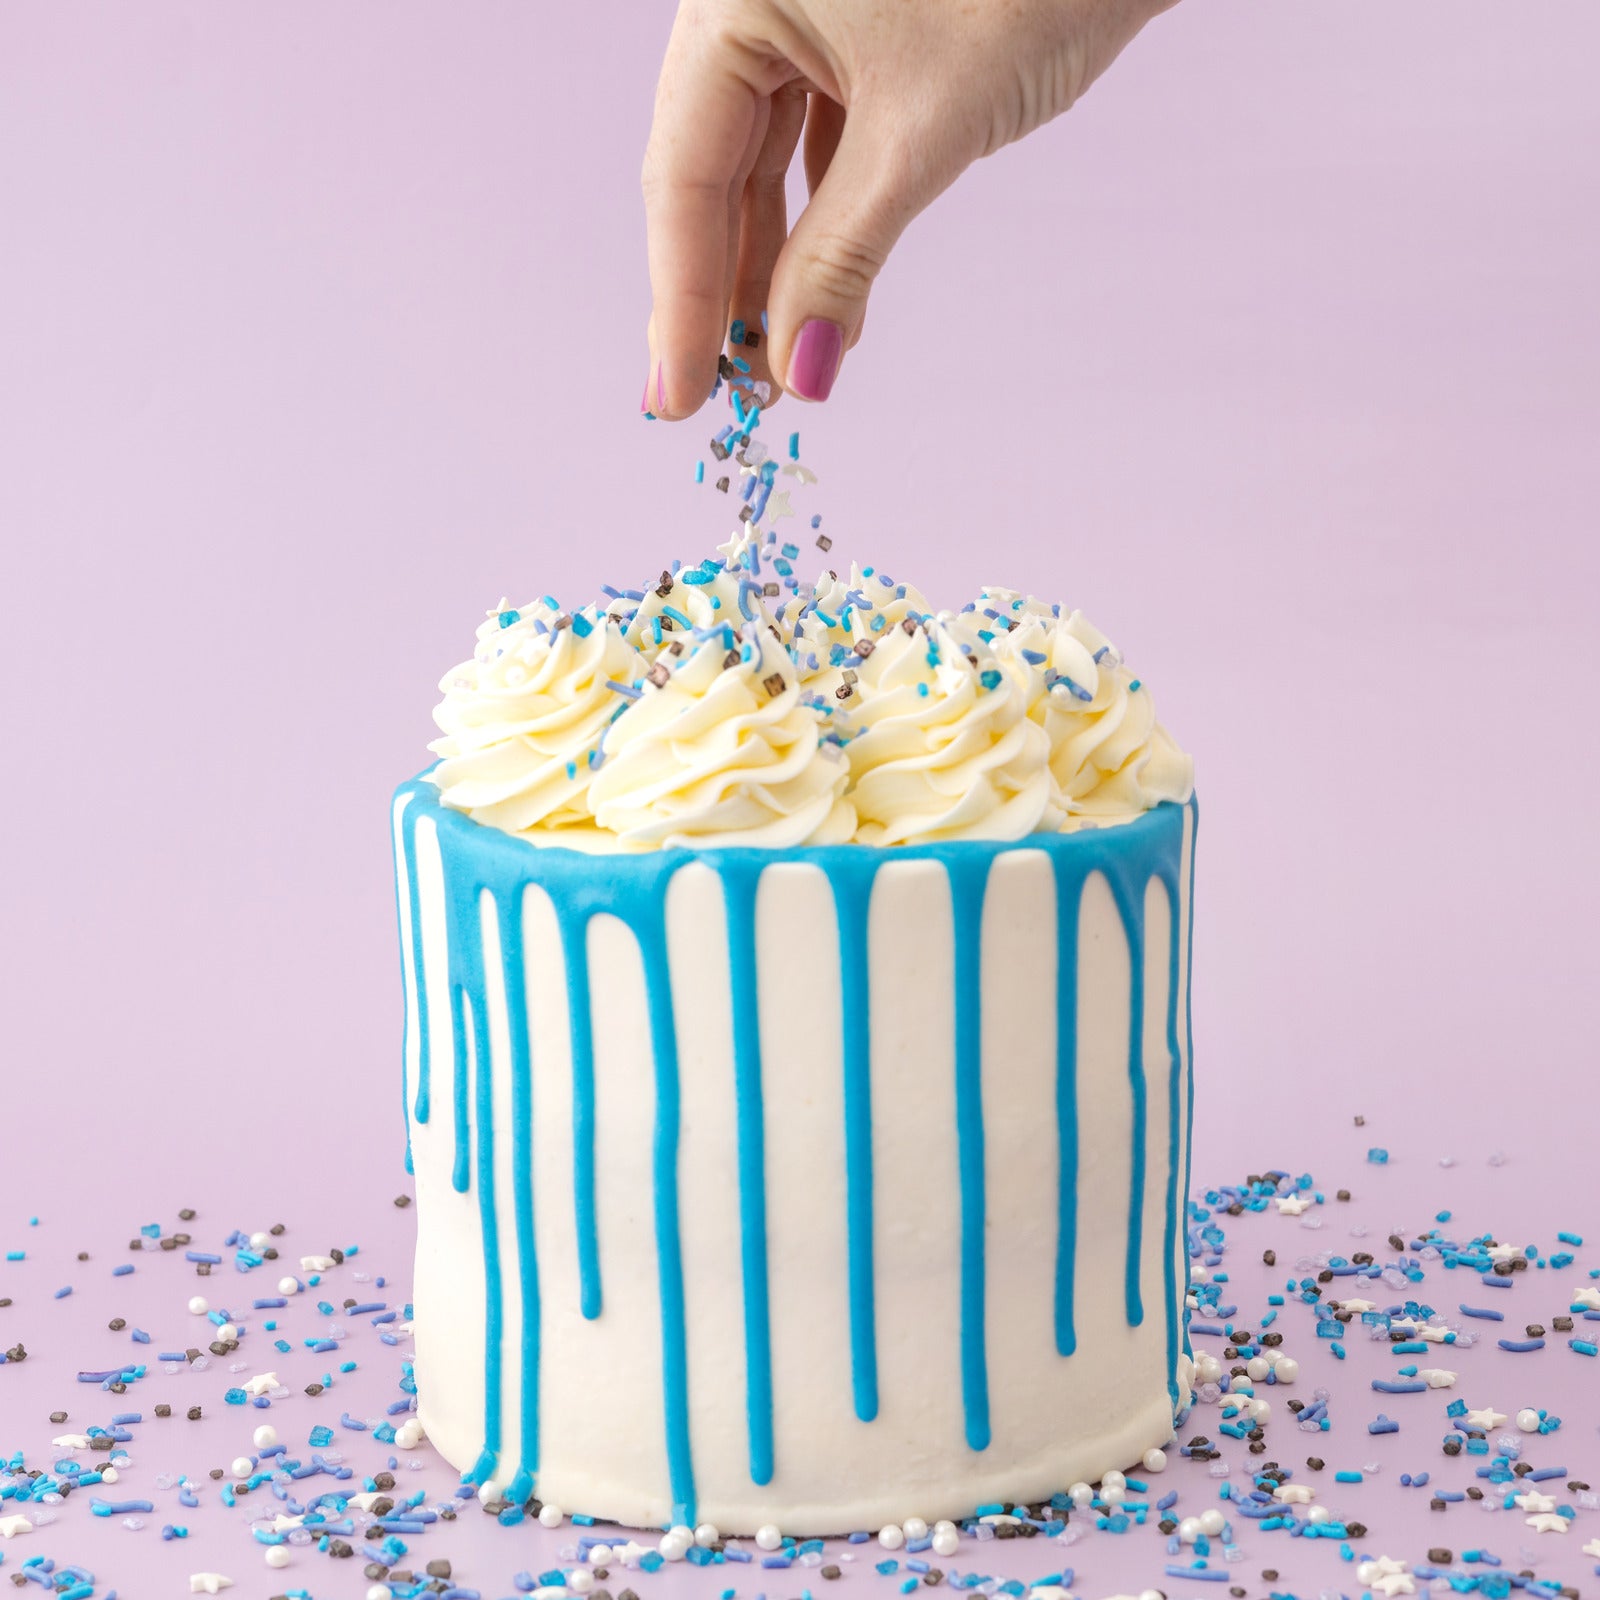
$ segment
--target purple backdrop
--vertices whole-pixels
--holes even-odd
[[[386,813],[390,787],[423,761],[435,684],[489,603],[552,589],[575,600],[716,543],[724,519],[689,470],[710,418],[673,429],[636,419],[647,305],[637,173],[667,9],[616,3],[569,8],[10,7],[0,14],[0,488],[8,761],[4,823],[5,1072],[0,1137],[8,1207],[36,1211],[63,1167],[107,1171],[151,1209],[244,1181],[241,1151],[386,1196],[399,1178],[398,1001]],[[1596,546],[1600,421],[1600,102],[1592,90],[1600,11],[1582,0],[1515,14],[1499,4],[1435,0],[1358,16],[1342,5],[1195,1],[1156,23],[1071,117],[976,169],[905,238],[830,404],[782,411],[802,428],[838,553],[876,561],[949,604],[991,579],[1079,604],[1126,648],[1199,765],[1203,809],[1196,972],[1202,1171],[1229,1170],[1222,1139],[1248,1117],[1259,1158],[1311,1165],[1325,1115],[1362,1110],[1398,1146],[1402,1112],[1420,1152],[1540,1154],[1559,1198],[1584,1128],[1556,1108],[1587,1090],[1595,1033]]]

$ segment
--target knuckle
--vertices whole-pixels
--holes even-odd
[[[841,301],[855,301],[865,298],[883,264],[883,253],[859,238],[840,232],[829,232],[814,240],[812,275],[817,286],[826,294]]]

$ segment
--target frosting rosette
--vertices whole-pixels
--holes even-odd
[[[922,594],[910,586],[897,583],[874,569],[852,566],[847,580],[832,571],[824,573],[793,619],[792,644],[802,683],[828,671],[840,657],[851,652],[858,637],[873,641],[909,616],[915,620],[927,615],[930,609]]]
[[[1031,719],[1046,731],[1050,772],[1070,827],[1089,821],[1125,820],[1164,801],[1185,802],[1193,792],[1193,762],[1157,719],[1153,698],[1107,638],[1078,611],[1060,616],[1009,603],[1003,615],[1011,625],[994,636],[994,652],[1024,689]]]
[[[824,740],[822,722],[801,696],[793,659],[765,623],[751,622],[739,634],[728,624],[701,639],[671,639],[638,686],[638,696],[609,732],[605,760],[593,778],[589,798],[597,823],[630,849],[671,845],[781,848],[847,841],[855,830],[855,812],[843,795],[850,772],[836,744]]]
[[[568,615],[548,596],[521,608],[498,606],[478,629],[475,654],[444,677],[434,717],[443,735],[429,747],[441,759],[430,775],[445,804],[487,824],[515,833],[540,828],[558,829],[592,821],[586,793],[608,724],[627,704],[610,684],[630,684],[640,669],[639,657],[616,623],[590,610]]]
[[[949,617],[919,623],[907,618],[835,669],[834,697],[846,706],[855,730],[846,747],[860,841],[880,845],[955,839],[1013,840],[1042,829],[1059,829],[1062,819],[1048,768],[1046,731],[1028,717],[1024,690],[980,641],[963,638]]]

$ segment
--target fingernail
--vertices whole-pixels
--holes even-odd
[[[640,411],[641,414],[647,414],[649,409],[649,399],[650,379],[648,374],[641,398]]]
[[[843,351],[842,331],[838,325],[821,319],[811,319],[803,325],[794,343],[789,366],[789,390],[802,399],[822,401],[828,398],[838,373]]]
[[[665,408],[663,376],[663,368],[662,363],[658,362],[656,368],[656,405],[658,413],[664,413]]]

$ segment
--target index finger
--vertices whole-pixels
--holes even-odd
[[[685,417],[698,409],[712,391],[725,332],[731,195],[757,126],[761,95],[739,72],[737,58],[712,31],[695,25],[691,7],[678,14],[665,54],[642,176],[653,303],[650,334],[651,367],[646,386],[646,408],[665,418]]]

